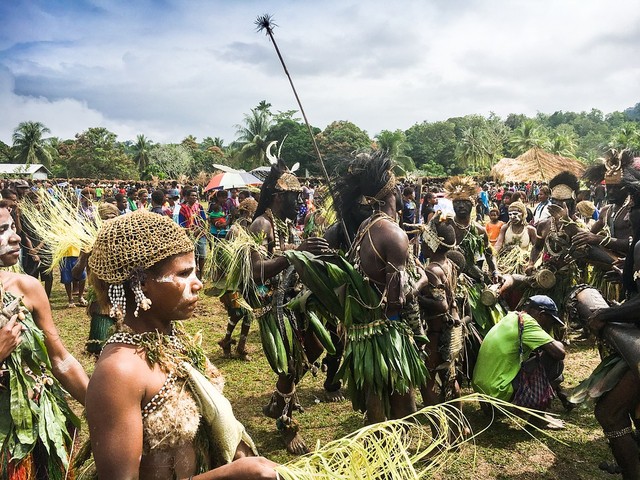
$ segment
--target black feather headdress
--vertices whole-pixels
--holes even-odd
[[[563,171],[552,178],[549,182],[549,187],[551,190],[551,197],[558,200],[567,200],[575,198],[575,193],[579,188],[579,183],[576,175],[568,171]]]

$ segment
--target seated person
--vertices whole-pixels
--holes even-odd
[[[534,295],[524,304],[522,312],[510,312],[488,332],[480,348],[476,365],[473,374],[472,385],[475,391],[525,407],[543,410],[548,408],[554,395],[553,385],[562,382],[563,362],[565,352],[563,344],[555,340],[550,334],[554,327],[563,324],[559,317],[555,302],[546,295]],[[537,394],[528,390],[524,377],[533,375],[535,370],[549,384]],[[563,428],[562,422],[547,417],[547,424],[540,426],[548,428]]]

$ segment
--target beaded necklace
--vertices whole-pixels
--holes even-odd
[[[184,332],[177,321],[172,326],[170,334],[165,334],[155,331],[140,333],[134,333],[130,331],[121,331],[113,334],[104,344],[112,344],[119,343],[139,347],[145,352],[146,360],[150,366],[157,364],[165,373],[173,373],[181,376],[178,367],[182,361],[186,361],[204,373],[206,368],[206,356],[200,344]]]

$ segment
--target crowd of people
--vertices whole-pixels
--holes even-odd
[[[302,408],[296,392],[307,371],[325,370],[325,401],[337,402],[349,399],[371,424],[416,413],[419,395],[425,407],[461,397],[461,386],[469,383],[476,392],[518,406],[539,428],[560,429],[565,426],[556,417],[527,410],[547,411],[555,397],[569,411],[588,396],[597,398],[595,414],[615,458],[602,466],[628,479],[640,478],[640,462],[634,437],[635,413],[640,397],[636,326],[636,310],[640,266],[640,172],[630,151],[611,151],[581,179],[565,171],[545,181],[497,183],[461,177],[415,184],[395,178],[390,158],[381,153],[359,155],[332,181],[333,206],[320,205],[318,187],[303,183],[277,158],[260,190],[236,189],[203,192],[200,188],[174,183],[140,186],[107,184],[67,186],[81,222],[102,222],[91,251],[82,251],[75,245],[66,246],[59,269],[71,307],[86,304],[84,292],[87,280],[96,293],[95,323],[92,315],[91,351],[100,355],[91,379],[60,342],[47,300],[53,280],[52,251],[38,222],[23,213],[22,201],[42,202],[42,193],[60,196],[61,189],[20,180],[2,185],[0,208],[0,262],[5,268],[21,262],[24,274],[0,270],[5,321],[0,330],[0,383],[7,392],[18,387],[11,377],[34,366],[15,359],[26,332],[19,313],[9,314],[18,297],[42,334],[47,358],[38,389],[61,386],[85,406],[96,472],[103,478],[276,478],[277,465],[261,457],[222,392],[221,375],[178,322],[191,317],[204,284],[211,282],[228,314],[226,334],[217,342],[225,356],[252,361],[246,338],[252,325],[258,324],[263,353],[274,373],[275,389],[262,413],[272,418],[288,452],[300,455],[310,451],[293,413]],[[61,451],[45,454],[38,442],[48,447],[46,436],[27,439],[25,424],[15,424],[16,438],[2,444],[0,462],[15,479],[43,468],[68,469],[68,457]],[[573,337],[596,333],[604,363],[572,393],[562,387],[566,346]],[[24,403],[33,406],[31,423],[58,421],[60,429],[69,427],[69,418],[40,416],[37,395],[23,395]],[[469,433],[450,426],[452,439]],[[236,341],[232,334],[240,322],[240,335]]]

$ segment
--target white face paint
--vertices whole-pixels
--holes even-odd
[[[173,282],[175,277],[174,276],[173,274],[169,275],[168,275],[160,277],[155,279],[156,282],[161,283],[168,283]]]
[[[173,283],[177,285],[182,288],[182,300],[188,301],[198,297],[197,293],[195,296],[192,293],[192,288],[194,281],[200,282],[196,275],[195,268],[194,268],[190,275],[186,277],[174,274],[164,275],[155,279],[156,283]]]
[[[515,223],[520,223],[522,219],[522,215],[521,212],[517,211],[509,211],[508,214],[510,220]]]
[[[9,253],[19,251],[19,239],[15,230],[15,225],[11,216],[7,210],[7,219],[0,223],[0,257],[5,256]],[[15,262],[6,265],[2,258],[0,258],[0,266],[6,266],[13,265]],[[19,256],[16,255],[16,262]]]

